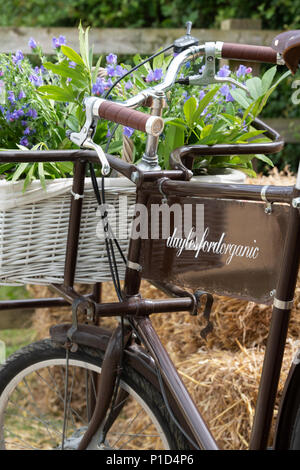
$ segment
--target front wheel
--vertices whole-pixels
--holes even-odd
[[[79,348],[77,352],[70,352],[69,359],[67,400],[65,400],[66,350],[50,340],[43,340],[25,347],[10,357],[0,370],[0,449],[65,449],[76,449],[87,427],[91,414],[91,403],[95,401],[95,392],[98,374],[101,374],[101,366],[104,352],[89,348]],[[143,377],[125,365],[120,387],[123,391],[126,402],[107,435],[104,443],[99,447],[99,436],[101,432],[101,426],[89,445],[89,449],[155,450],[168,449],[185,449],[183,437],[170,421],[161,394]]]

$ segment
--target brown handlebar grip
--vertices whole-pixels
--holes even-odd
[[[268,63],[277,64],[277,53],[270,47],[262,46],[248,45],[229,43],[223,43],[221,55],[222,55],[222,58],[245,61],[263,62]]]
[[[128,108],[114,102],[102,99],[96,101],[97,111],[94,107],[94,113],[103,118],[120,124],[126,126],[142,131],[154,136],[159,136],[164,128],[164,122],[162,118],[157,116],[152,116],[142,112]]]

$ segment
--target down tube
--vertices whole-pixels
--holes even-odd
[[[180,378],[175,367],[168,354],[161,343],[159,338],[155,331],[149,318],[147,317],[135,317],[131,319],[137,331],[145,346],[148,348],[161,372],[164,382],[185,419],[186,423],[192,434],[197,445],[204,450],[218,450],[217,445],[200,413]]]

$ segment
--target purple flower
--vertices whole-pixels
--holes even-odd
[[[73,61],[70,61],[69,63],[69,67],[73,69],[75,68],[77,64]]]
[[[240,65],[237,71],[236,72],[237,77],[242,77],[240,76],[244,77],[246,73],[247,67],[243,65]]]
[[[113,65],[111,64],[116,64],[117,62],[117,55],[116,55],[112,53],[111,53],[107,56],[106,57],[106,61],[107,63]]]
[[[217,76],[222,77],[228,77],[230,74],[230,70],[228,65],[223,65],[225,66],[221,67],[217,74]]]
[[[223,85],[219,90],[221,94],[225,97],[225,101],[227,102],[231,101],[229,102],[235,101],[230,93],[230,89],[228,85]]]
[[[161,80],[163,73],[161,68],[156,68],[154,71],[150,71],[146,78],[146,82],[158,81]]]
[[[20,141],[20,144],[27,147],[29,143],[27,138],[24,136],[23,136]]]
[[[13,59],[14,64],[18,65],[24,58],[22,51],[18,50],[15,55],[12,56],[12,61]]]
[[[125,85],[125,89],[128,90],[130,90],[133,86],[132,82],[129,80],[128,80]]]
[[[41,76],[39,75],[31,74],[29,77],[30,82],[34,85],[37,86],[41,86],[43,84],[43,80]]]
[[[31,37],[28,43],[28,46],[33,50],[37,48],[37,44],[35,40],[32,38]]]
[[[123,132],[123,134],[127,137],[131,137],[134,131],[134,129],[130,127],[125,126]]]
[[[105,89],[105,85],[102,79],[100,77],[98,78],[97,78],[96,82],[92,87],[92,92],[93,94],[98,96],[103,94]]]
[[[191,97],[189,96],[187,91],[184,91],[182,94],[184,101],[184,103]]]
[[[61,46],[66,44],[66,40],[65,36],[60,35],[59,38],[53,37],[52,42],[53,48],[55,48],[55,49],[60,47]]]
[[[115,69],[116,76],[122,76],[126,73],[124,69],[121,67],[123,66],[117,65]]]
[[[18,100],[20,100],[26,97],[26,95],[24,91],[22,89],[19,93],[18,98]]]
[[[115,73],[115,69],[113,65],[106,67],[106,70],[109,77],[111,77],[115,76],[116,72]]]
[[[154,71],[154,80],[157,81],[161,80],[161,79],[163,75],[162,69],[160,68],[156,68]]]
[[[150,82],[154,81],[154,72],[152,71],[150,71],[147,76],[146,78],[146,82]]]
[[[26,115],[29,117],[33,118],[33,119],[37,118],[37,114],[38,116],[36,109],[32,108],[31,108],[27,111]]]
[[[110,138],[112,134],[111,133],[110,129],[108,128],[106,136],[106,138]]]
[[[205,93],[202,89],[199,93],[199,99],[202,100],[204,98],[205,94]]]
[[[8,97],[7,97],[11,104],[14,104],[15,102],[15,96],[13,91],[8,91]]]
[[[24,135],[30,135],[31,131],[29,127],[26,127],[24,131],[23,132]]]
[[[4,72],[0,70],[0,76],[3,76],[4,74]]]
[[[18,119],[24,115],[24,111],[21,109],[17,109],[19,110],[15,110],[12,114],[13,115],[11,115],[13,119]]]

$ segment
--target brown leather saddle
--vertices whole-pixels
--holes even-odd
[[[277,52],[281,54],[288,68],[291,70],[292,74],[296,73],[300,60],[300,30],[290,30],[282,33],[278,35],[273,39],[271,47]]]

